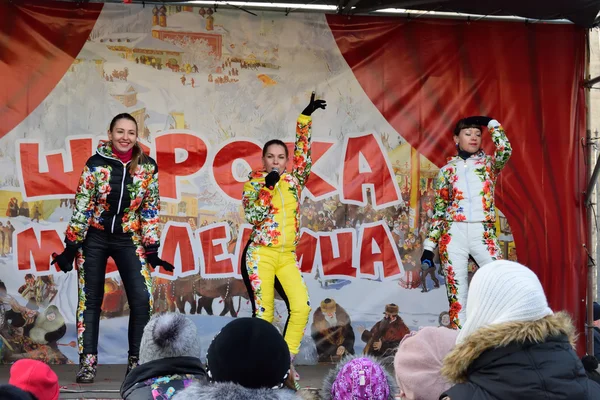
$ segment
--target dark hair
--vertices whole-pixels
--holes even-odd
[[[129,165],[129,174],[133,175],[139,164],[140,164],[148,160],[142,149],[136,141],[136,142],[133,148],[132,157],[131,161]],[[112,132],[117,122],[122,119],[126,119],[134,123],[136,128],[136,137],[138,137],[138,125],[136,120],[133,116],[128,113],[122,113],[117,115],[112,119],[110,124],[109,129]]]
[[[456,125],[453,132],[455,136],[458,136],[460,132],[462,129],[473,128],[480,129],[478,130],[482,131],[482,126],[478,124],[468,123],[467,123],[465,118],[464,118],[460,120],[459,120]]]
[[[268,149],[271,145],[277,145],[282,146],[285,150],[286,159],[288,156],[289,158],[288,149],[284,142],[278,139],[272,139],[267,142],[264,146],[262,152],[263,158],[266,154]]]

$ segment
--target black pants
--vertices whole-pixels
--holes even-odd
[[[106,267],[108,258],[112,257],[116,264],[124,286],[128,301],[130,310],[128,334],[130,356],[139,356],[140,344],[144,328],[150,317],[152,306],[152,297],[150,271],[142,263],[144,255],[143,248],[134,244],[131,233],[112,234],[90,227],[82,247],[83,265],[79,270],[79,299],[77,313],[79,354],[97,354],[101,306],[103,301]]]

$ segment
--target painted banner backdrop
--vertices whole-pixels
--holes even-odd
[[[454,151],[451,130],[458,117],[485,113],[503,122],[515,150],[497,188],[498,214],[497,230],[506,257],[529,265],[541,278],[553,307],[570,311],[581,327],[585,286],[585,224],[580,195],[586,181],[580,145],[585,108],[579,83],[583,77],[585,33],[573,26],[332,16],[259,12],[255,16],[239,11],[186,6],[82,5],[50,2],[31,6],[0,3],[1,76],[5,85],[0,96],[0,280],[0,343],[3,363],[29,356],[57,363],[76,362],[76,271],[65,274],[49,265],[51,252],[60,252],[77,182],[84,164],[106,132],[111,117],[127,111],[138,121],[141,143],[160,165],[162,257],[176,265],[174,274],[159,270],[153,273],[155,311],[179,311],[190,315],[198,326],[204,349],[222,326],[235,317],[250,315],[250,303],[239,273],[240,256],[250,231],[241,211],[241,189],[250,169],[259,167],[261,144],[276,136],[293,146],[295,120],[314,90],[329,106],[314,113],[312,146],[314,165],[303,199],[301,217],[300,265],[309,289],[313,309],[299,357],[299,362],[335,361],[341,345],[347,351],[362,352],[369,341],[368,331],[380,320],[387,304],[395,303],[407,329],[448,323],[443,275],[421,276],[418,262],[432,213],[433,183],[438,169]],[[128,304],[113,261],[108,262],[99,347],[101,363],[125,362]],[[34,328],[56,331],[64,320],[67,328],[63,336],[49,343],[30,332]],[[278,301],[275,323],[282,327],[286,317],[285,305]],[[485,136],[485,149],[491,151],[491,141]]]

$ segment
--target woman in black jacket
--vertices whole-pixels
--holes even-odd
[[[78,282],[77,330],[80,361],[80,366],[76,379],[78,383],[92,383],[96,374],[99,322],[103,297],[107,258],[112,257],[116,264],[124,285],[130,308],[128,336],[129,342],[128,372],[137,365],[141,338],[152,309],[151,267],[161,266],[171,272],[174,266],[158,258],[160,232],[159,225],[160,199],[158,185],[158,169],[155,161],[144,154],[137,142],[138,135],[136,119],[129,114],[119,114],[111,121],[108,133],[109,141],[99,144],[96,154],[89,158],[84,168],[75,197],[75,207],[66,231],[65,250],[59,255],[53,254],[54,261],[63,272],[72,270],[74,261],[77,256]]]
[[[440,395],[440,399],[448,398],[454,400],[470,399],[477,400],[529,400],[536,399],[559,400],[585,400],[600,399],[600,386],[588,378],[582,364],[574,350],[575,329],[568,315],[562,312],[554,314],[548,306],[544,292],[536,275],[525,266],[509,261],[495,261],[479,269],[472,280],[467,307],[467,320],[457,339],[457,345],[445,358],[442,373],[454,386]]]

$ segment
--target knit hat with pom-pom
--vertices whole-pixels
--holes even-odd
[[[195,324],[183,314],[173,313],[164,313],[162,314],[155,314],[146,325],[141,342],[139,360],[141,364],[164,358],[188,356],[196,357],[200,358],[201,352],[200,341]]]

